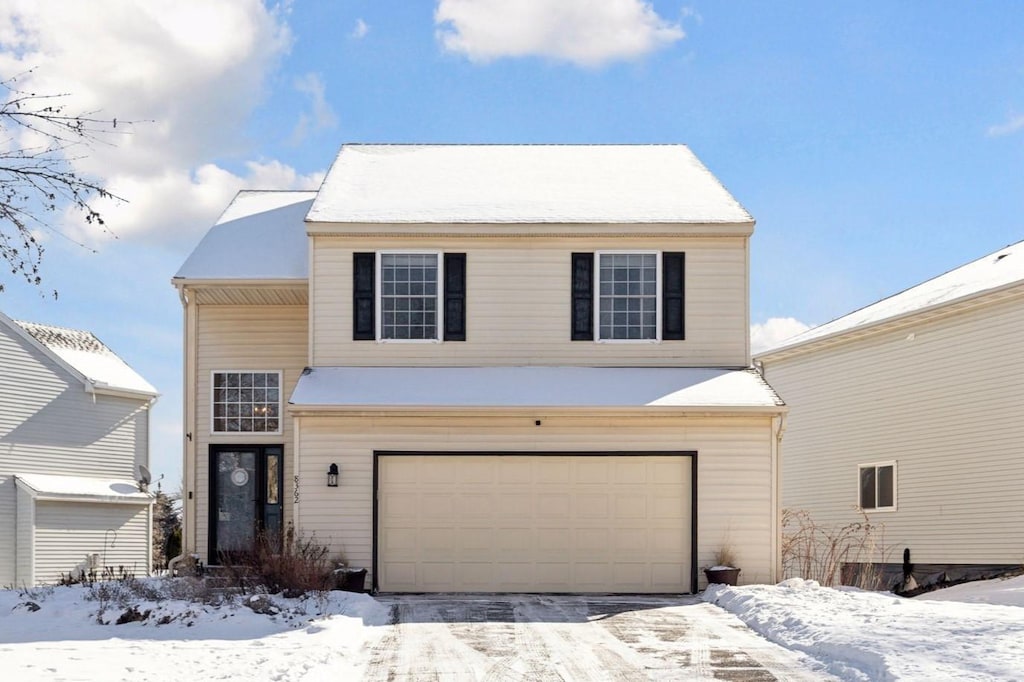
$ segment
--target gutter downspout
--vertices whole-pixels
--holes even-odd
[[[178,288],[179,298],[183,308],[183,364],[184,382],[183,405],[183,468],[182,511],[182,552],[168,561],[168,575],[173,577],[177,564],[189,556],[189,547],[194,545],[194,533],[190,528],[190,522],[194,515],[195,501],[192,494],[195,489],[194,444],[194,426],[190,409],[193,401],[194,385],[193,379],[194,373],[190,360],[192,356],[189,345],[189,332],[195,306],[189,300],[184,285],[174,285]]]
[[[781,542],[782,487],[782,449],[781,445],[786,426],[786,414],[780,414],[772,418],[772,440],[771,444],[772,476],[772,563],[774,574],[771,579],[774,584],[783,578],[782,567]]]

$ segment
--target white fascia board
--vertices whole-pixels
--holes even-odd
[[[550,417],[555,416],[599,416],[604,417],[619,416],[630,417],[675,416],[697,417],[708,416],[744,416],[761,415],[770,416],[787,414],[790,408],[784,405],[712,406],[680,406],[606,407],[524,406],[506,407],[484,406],[439,406],[419,407],[406,405],[390,407],[375,405],[308,405],[287,403],[286,410],[294,416],[311,415],[333,415],[357,417],[394,416],[427,417],[453,417],[463,415],[495,417],[508,416]]]
[[[667,236],[749,237],[754,233],[754,220],[747,222],[725,222],[717,223],[709,221],[690,223],[668,222],[609,222],[605,223],[531,222],[497,222],[489,223],[440,221],[436,222],[411,221],[365,222],[328,222],[306,221],[308,236],[332,235],[349,236],[400,236],[445,235],[465,237],[521,236],[526,237],[561,237],[608,236],[621,235],[633,238],[648,236],[662,237]]]

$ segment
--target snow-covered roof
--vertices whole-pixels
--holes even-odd
[[[42,474],[14,474],[18,484],[36,499],[51,501],[85,501],[146,504],[153,502],[153,497],[148,493],[140,491],[136,482],[129,480]]]
[[[930,280],[785,340],[774,348],[756,354],[759,358],[818,340],[873,326],[909,315],[933,309],[1004,288],[1024,283],[1024,240],[1001,249]]]
[[[307,369],[300,378],[290,400],[293,405],[309,407],[345,406],[358,407],[525,407],[613,408],[662,407],[715,409],[724,408],[778,408],[785,404],[756,371],[701,368],[635,368],[529,367],[321,367]]]
[[[327,175],[306,219],[311,222],[355,223],[754,223],[750,215],[685,145],[406,145],[344,144]]]
[[[215,224],[202,239],[176,274],[175,278],[199,280],[208,279],[246,280],[251,279],[280,279],[303,280],[308,277],[308,250],[306,228],[304,219],[316,195],[315,191],[266,191],[244,190],[239,192]]]
[[[96,388],[126,391],[154,396],[159,394],[154,387],[90,332],[24,321],[11,320],[71,369],[84,377]]]

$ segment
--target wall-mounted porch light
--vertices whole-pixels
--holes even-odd
[[[339,473],[339,469],[337,463],[331,463],[327,472],[327,487],[338,487]]]

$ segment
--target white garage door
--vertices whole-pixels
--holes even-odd
[[[378,530],[377,547],[380,590],[394,592],[686,592],[690,590],[691,560],[691,458],[678,455],[424,455],[381,455],[379,459]]]

